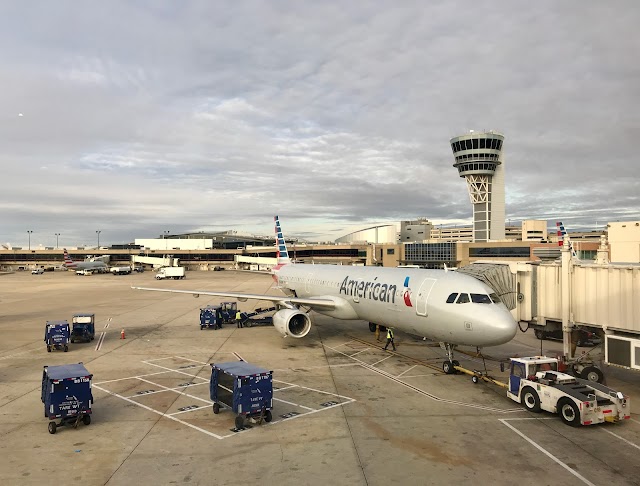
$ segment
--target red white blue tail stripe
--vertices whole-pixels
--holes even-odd
[[[557,229],[558,243],[559,246],[563,246],[564,240],[564,236],[568,234],[567,233],[564,226],[562,222],[556,222]],[[577,255],[572,245],[570,239],[569,242],[569,246],[572,256],[576,259]]]
[[[73,268],[77,267],[77,263],[72,260],[67,251],[65,247],[64,252],[64,266],[68,268]]]
[[[276,240],[277,254],[277,262],[278,266],[290,263],[290,261],[287,249],[280,224],[279,217],[274,215],[275,227]]]

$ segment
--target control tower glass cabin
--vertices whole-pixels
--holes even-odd
[[[505,238],[505,200],[504,177],[504,163],[502,151],[504,136],[494,131],[482,132],[472,131],[468,134],[452,138],[450,141],[455,159],[453,166],[457,168],[460,176],[466,179],[470,200],[473,207],[473,241],[501,240]]]

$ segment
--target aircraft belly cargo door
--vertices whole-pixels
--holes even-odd
[[[437,279],[427,278],[421,284],[416,297],[416,314],[418,315],[427,316],[427,301],[430,293]]]

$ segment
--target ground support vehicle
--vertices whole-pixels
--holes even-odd
[[[127,275],[132,273],[131,266],[126,265],[128,266],[115,266],[110,268],[110,270],[111,274],[116,275]]]
[[[94,340],[95,332],[95,313],[77,313],[72,316],[72,327],[70,339],[72,343],[77,342],[89,342]]]
[[[252,365],[243,361],[234,361],[225,363],[211,364],[212,370],[210,385],[210,397],[213,402],[213,414],[218,414],[222,405],[229,408],[236,414],[235,423],[235,430],[241,430],[245,428],[245,421],[249,419],[255,422],[270,422],[272,418],[273,396],[272,371]]]
[[[510,375],[507,396],[516,402],[521,403],[531,412],[546,411],[559,414],[563,422],[571,426],[596,424],[606,422],[614,422],[630,418],[630,402],[629,397],[620,392],[595,382],[582,379],[558,371],[559,359],[541,356],[510,359]]]
[[[170,278],[177,279],[185,279],[185,268],[178,266],[176,267],[163,267],[159,268],[157,272],[155,277],[157,280]]]
[[[35,275],[44,274],[44,269],[42,268],[36,268],[31,271],[31,274],[37,274]]]
[[[259,317],[254,317],[259,315],[277,310],[277,307],[270,307],[268,308],[257,308],[252,312],[249,313],[245,312],[241,312],[241,321],[244,327],[264,326],[269,325],[273,325],[273,316]]]
[[[236,315],[237,311],[237,302],[233,301],[234,302],[221,302],[220,306],[222,318],[224,323],[235,322]]]
[[[61,349],[65,352],[67,352],[70,339],[70,332],[69,323],[65,320],[61,321],[46,321],[44,340],[47,346],[47,350],[49,353],[53,349],[59,350]]]
[[[81,420],[86,425],[90,425],[93,400],[91,389],[92,374],[89,373],[82,363],[56,366],[44,366],[42,382],[41,400],[44,404],[44,414],[50,421],[48,427],[49,433],[55,434],[58,426],[71,425],[76,428]],[[61,419],[56,425],[55,419]]]
[[[207,328],[211,328],[215,329],[222,326],[222,320],[220,314],[220,305],[208,305],[205,307],[200,309],[200,329],[202,330]]]

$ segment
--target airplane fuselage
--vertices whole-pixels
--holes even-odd
[[[473,277],[453,271],[400,268],[367,267],[297,264],[287,264],[274,269],[274,276],[282,290],[286,293],[299,297],[332,299],[335,303],[335,308],[329,309],[314,308],[319,313],[341,319],[363,320],[393,328],[438,341],[482,347],[501,344],[510,341],[516,334],[517,324],[504,304],[499,302],[489,287]]]

